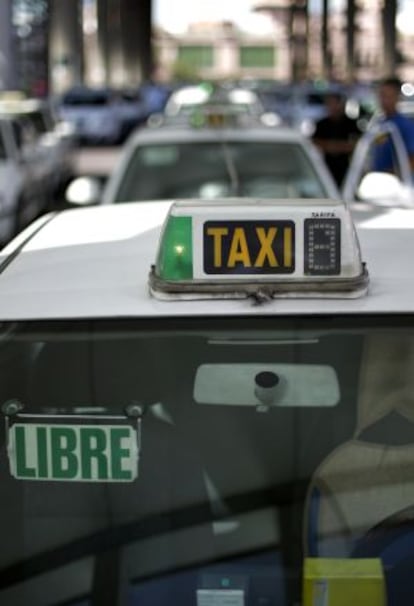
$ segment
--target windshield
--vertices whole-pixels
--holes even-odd
[[[4,138],[3,133],[3,127],[0,122],[0,160],[5,160],[7,159],[7,155]]]
[[[389,558],[385,569],[390,593],[396,586],[405,600],[390,603],[409,604],[413,594],[411,574],[403,578],[405,561],[397,539],[412,532],[413,456],[413,385],[414,339],[413,318],[357,320],[335,318],[249,318],[112,321],[2,324],[0,349],[2,417],[1,430],[0,509],[2,548],[0,555],[0,603],[22,605],[154,604],[158,606],[219,604],[287,606],[301,603],[305,557],[336,558]],[[115,594],[123,589],[125,601],[115,602]],[[385,554],[394,540],[394,556]],[[351,581],[357,585],[357,562]]]
[[[295,143],[219,141],[200,143],[195,142],[164,144],[152,144],[136,147],[122,176],[120,185],[115,197],[115,202],[173,198],[188,198],[197,197],[210,198],[232,196],[270,198],[296,198],[300,197],[319,198],[327,198],[327,192],[302,147]]]
[[[22,115],[22,120],[26,120],[33,128],[37,136],[43,135],[50,130],[48,122],[49,120],[47,115],[41,111],[32,111],[34,112],[29,112]]]

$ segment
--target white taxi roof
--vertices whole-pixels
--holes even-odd
[[[299,142],[307,144],[308,140],[300,132],[288,127],[278,127],[273,128],[264,126],[228,127],[204,127],[196,128],[178,123],[177,125],[171,124],[166,124],[159,127],[152,128],[148,127],[137,131],[132,135],[128,142],[128,147],[134,147],[138,145],[150,143],[205,141],[216,141],[222,139],[229,139],[247,141],[254,141],[258,139],[264,141],[279,142]]]
[[[43,217],[27,229],[3,250],[0,256],[0,320],[138,317],[199,316],[341,314],[410,313],[414,311],[414,275],[412,271],[412,261],[414,254],[414,211],[396,210],[387,216],[368,219],[358,228],[363,260],[367,263],[370,279],[369,294],[359,299],[278,299],[258,305],[249,300],[159,301],[149,296],[148,277],[151,265],[155,260],[160,229],[172,202],[159,201],[122,204],[70,210]]]

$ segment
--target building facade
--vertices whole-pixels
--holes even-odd
[[[345,10],[331,10],[327,16],[326,29],[327,34],[326,49],[322,49],[323,17],[319,12],[308,13],[301,4],[296,23],[292,19],[292,2],[285,0],[253,0],[251,9],[272,15],[272,30],[261,36],[242,31],[230,22],[193,23],[184,35],[175,36],[158,28],[154,29],[153,42],[155,56],[166,78],[172,78],[182,75],[217,80],[250,77],[283,81],[324,78],[346,81],[373,81],[385,75],[384,38],[382,19],[383,0],[361,0],[355,3],[354,24],[351,47],[348,26],[349,16]],[[397,55],[399,59],[396,70],[401,79],[414,81],[414,27],[413,34],[399,33],[397,39]],[[328,54],[328,60],[323,56],[324,51]]]

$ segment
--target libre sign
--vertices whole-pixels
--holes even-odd
[[[130,482],[136,479],[138,471],[138,452],[136,431],[130,425],[57,425],[16,423],[10,427],[8,451],[11,473],[16,479],[33,480],[106,482]]]

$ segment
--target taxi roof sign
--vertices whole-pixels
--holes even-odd
[[[294,297],[359,297],[366,293],[368,285],[368,273],[362,260],[355,228],[348,208],[343,202],[332,200],[266,200],[225,199],[213,201],[201,200],[175,202],[171,207],[161,235],[157,260],[150,273],[150,292],[159,299],[180,298],[244,298],[248,296],[259,298]]]

